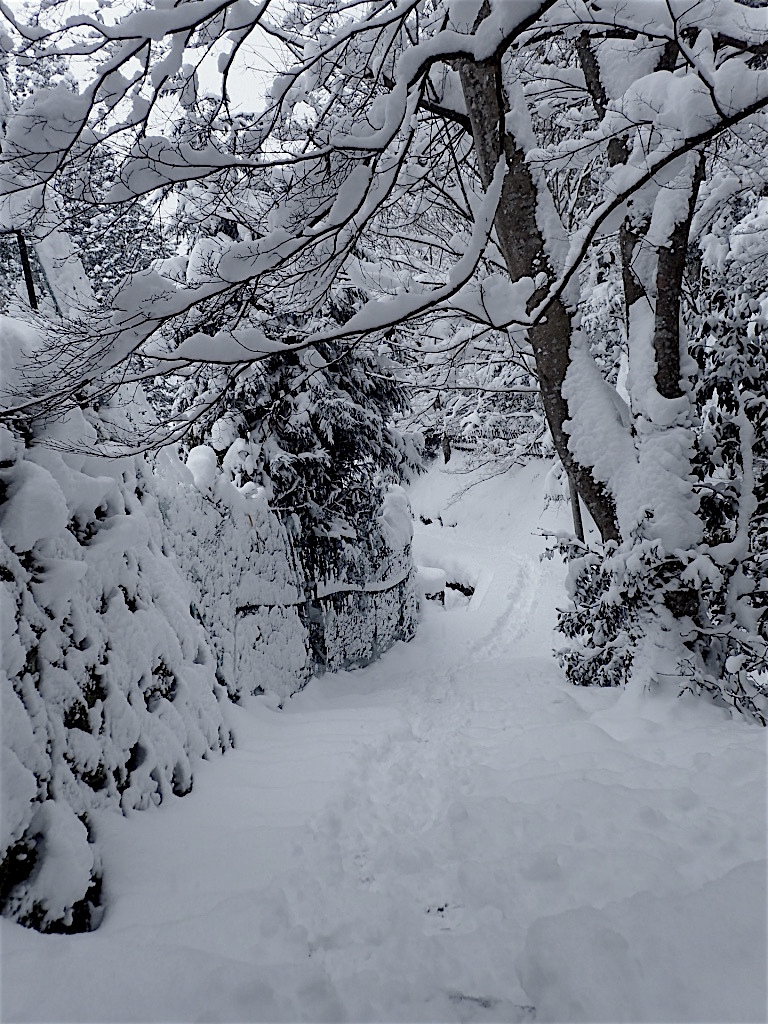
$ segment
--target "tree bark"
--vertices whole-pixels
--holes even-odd
[[[480,177],[484,188],[488,188],[499,159],[504,154],[507,170],[495,219],[496,235],[512,281],[544,272],[552,276],[536,214],[538,198],[536,185],[522,149],[505,127],[506,103],[499,60],[495,58],[482,62],[463,60],[456,63],[471,124]],[[574,481],[604,540],[620,540],[613,500],[602,483],[594,478],[590,469],[578,464],[570,450],[564,424],[569,417],[568,405],[561,392],[569,366],[572,328],[570,314],[559,298],[551,304],[545,321],[529,329],[528,335],[534,354],[544,410],[557,452],[568,474]],[[541,292],[530,299],[530,310],[542,297]]]
[[[657,389],[662,396],[669,399],[682,397],[680,353],[680,317],[682,297],[682,286],[689,235],[699,189],[704,177],[704,154],[697,154],[685,216],[676,222],[671,233],[669,245],[660,249],[658,255],[656,281],[656,303],[653,340],[657,366],[655,380]]]

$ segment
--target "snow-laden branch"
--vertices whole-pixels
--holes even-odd
[[[675,131],[676,140],[674,144],[659,145],[645,166],[638,167],[628,164],[615,168],[605,191],[610,194],[594,211],[585,225],[573,235],[565,268],[532,313],[530,323],[541,322],[553,302],[563,297],[569,284],[581,266],[589,248],[601,231],[615,222],[615,215],[623,211],[626,203],[650,182],[659,181],[663,183],[670,181],[682,167],[682,162],[686,155],[703,147],[718,136],[737,127],[768,108],[768,75],[764,81],[764,92],[751,102],[724,118],[710,115],[705,128],[689,136],[682,131]]]

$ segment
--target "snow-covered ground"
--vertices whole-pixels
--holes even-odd
[[[267,695],[232,712],[238,748],[199,767],[191,795],[124,819],[106,813],[99,822],[109,883],[107,915],[97,933],[75,937],[43,936],[2,921],[2,1010],[5,1021],[760,1021],[766,1018],[766,731],[700,700],[614,691],[577,690],[566,685],[552,656],[554,608],[562,598],[563,566],[537,557],[545,544],[535,531],[569,526],[564,507],[543,509],[545,467],[539,463],[481,484],[450,505],[450,496],[468,482],[457,456],[416,484],[412,505],[431,525],[416,524],[416,560],[476,589],[471,600],[449,589],[445,608],[427,602],[419,634],[367,669],[314,680],[281,711]]]

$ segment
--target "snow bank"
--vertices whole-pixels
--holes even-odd
[[[417,572],[417,584],[418,592],[420,597],[431,598],[442,595],[444,602],[444,593],[446,588],[447,576],[445,569],[428,566],[419,566]]]

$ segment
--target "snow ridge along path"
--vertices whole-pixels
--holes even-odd
[[[416,562],[445,569],[449,579],[476,586],[471,600],[449,589],[444,608],[427,601],[418,636],[365,669],[315,680],[280,711],[267,696],[234,711],[238,749],[200,771],[192,795],[126,821],[107,815],[99,823],[109,857],[109,910],[99,932],[77,937],[40,936],[3,921],[3,1017],[11,1021],[758,1021],[766,1019],[766,732],[696,700],[569,688],[552,657],[554,608],[563,598],[561,564],[538,559],[544,543],[537,530],[569,528],[565,505],[544,510],[545,463],[538,463],[479,484],[451,502],[474,476],[451,471],[458,460],[425,476],[413,489]]]

